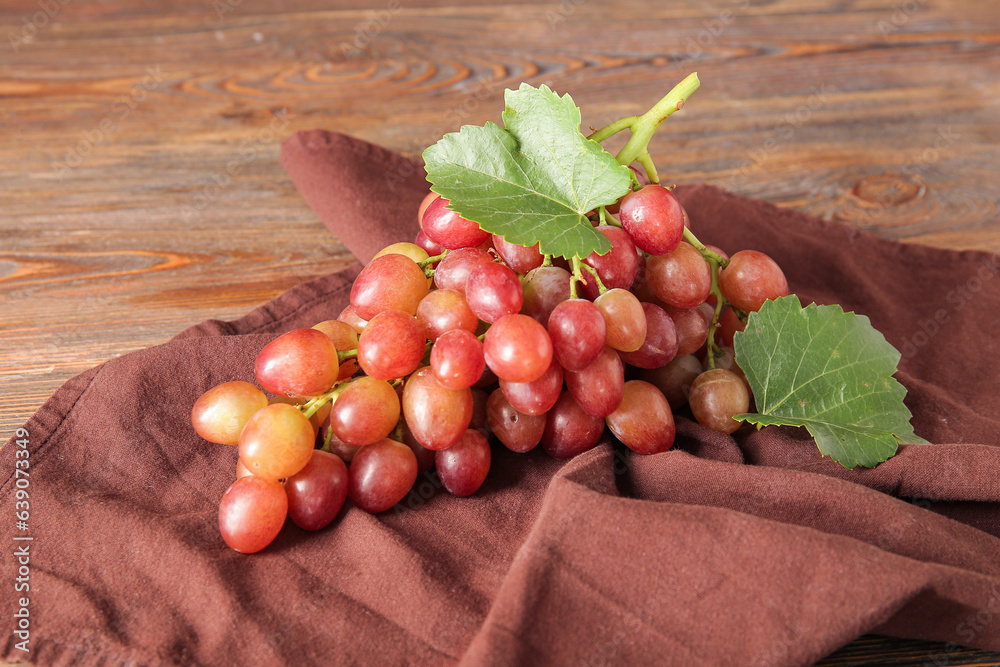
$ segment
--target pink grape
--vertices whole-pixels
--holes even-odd
[[[542,265],[544,258],[537,243],[530,247],[509,243],[501,236],[493,234],[493,245],[500,256],[516,273],[523,274]]]
[[[513,407],[524,414],[536,416],[544,414],[555,404],[562,390],[564,373],[562,368],[556,360],[552,359],[549,367],[540,377],[533,381],[525,383],[509,382],[501,379],[499,385],[504,395]]]
[[[623,400],[618,408],[606,418],[606,423],[616,438],[632,450],[640,454],[653,454],[667,451],[673,445],[675,438],[675,425],[670,405],[662,393],[653,385],[640,380],[632,380],[625,383]]]
[[[662,367],[671,361],[677,353],[678,347],[678,338],[675,324],[667,312],[655,304],[643,303],[641,305],[646,323],[646,336],[642,345],[638,350],[620,353],[622,360],[626,363],[639,368],[648,369]]]
[[[302,469],[308,461],[314,448],[316,435],[312,425],[299,409],[287,404],[275,403],[260,410],[251,417],[241,434],[239,444],[239,455],[245,466],[256,476],[271,479],[287,478]]]
[[[458,328],[444,333],[438,338],[432,349],[430,357],[431,367],[435,376],[441,385],[449,389],[458,390],[470,387],[480,378],[485,368],[485,362],[482,342],[472,333]]]
[[[295,329],[280,336],[264,347],[258,355],[255,364],[255,374],[262,387],[271,393],[287,396],[315,396],[327,392],[339,377],[340,365],[336,348],[331,340],[322,332],[314,329]]]
[[[493,259],[488,252],[479,248],[461,248],[450,252],[439,263],[434,272],[434,284],[440,289],[453,289],[465,294],[466,284],[470,273],[480,265],[493,263]]]
[[[323,405],[308,419],[313,428],[315,434],[318,435],[325,421],[329,416],[332,406],[328,401]],[[294,406],[301,406],[310,399],[306,397],[289,397],[277,395],[269,399],[268,404],[283,403]]]
[[[539,378],[549,367],[552,357],[552,344],[546,329],[535,320],[525,315],[511,314],[498,319],[486,333],[484,344],[484,352],[487,365],[499,378],[512,382],[530,382]]]
[[[232,381],[215,386],[204,393],[196,400],[191,412],[191,418],[195,431],[204,439],[214,443],[232,445],[238,445],[240,433],[253,414],[267,406],[268,402],[266,395],[257,387],[249,383],[241,381]]]
[[[284,487],[288,500],[288,516],[296,525],[305,530],[316,531],[330,524],[340,511],[347,497],[348,483],[348,470],[343,461],[335,455],[321,450],[314,450],[311,459],[303,469],[287,479]]]
[[[730,308],[725,311],[720,319],[720,325],[717,339],[721,344],[731,347],[734,345],[734,336],[736,332],[745,330],[746,323],[741,321],[734,309]]]
[[[583,410],[593,417],[602,419],[618,408],[622,400],[624,389],[624,366],[617,352],[607,345],[594,361],[581,371],[565,372],[565,382],[570,393]]]
[[[633,285],[638,269],[638,263],[635,245],[628,235],[623,229],[609,225],[601,225],[595,228],[612,242],[612,249],[604,255],[592,253],[582,261],[596,270],[606,289],[619,288],[627,290]],[[588,283],[577,287],[587,299],[594,300],[599,294],[599,288],[589,272],[585,270],[584,275]]]
[[[416,317],[423,328],[426,338],[434,342],[442,333],[455,329],[461,329],[471,332],[475,332],[479,324],[479,320],[469,307],[464,295],[460,291],[451,289],[437,289],[429,293],[420,303],[417,308]]]
[[[703,372],[693,382],[688,398],[692,412],[699,423],[715,431],[728,434],[737,430],[742,423],[732,418],[734,415],[746,413],[749,408],[749,394],[743,380],[734,372],[723,369],[715,369]]]
[[[743,250],[734,254],[730,259],[728,266],[719,272],[719,285],[723,294],[732,305],[746,312],[757,312],[766,300],[778,298],[789,294],[789,287],[783,272],[776,262],[766,254],[752,250]]]
[[[678,355],[665,366],[656,369],[644,370],[639,374],[639,379],[649,382],[659,389],[673,408],[677,409],[687,403],[691,386],[697,376],[701,374],[702,370],[701,362],[692,354]]]
[[[695,353],[705,344],[708,333],[709,321],[699,308],[682,309],[666,306],[664,309],[674,322],[677,335],[678,345],[677,355],[683,355]]]
[[[647,262],[647,282],[656,296],[665,303],[678,308],[695,308],[709,296],[711,285],[711,271],[708,264],[692,245],[682,242],[670,254],[650,256]]]
[[[368,376],[362,376],[348,383],[341,392],[333,405],[330,421],[334,434],[343,442],[350,445],[361,446],[370,444],[386,438],[396,426],[400,415],[400,403],[394,388],[386,381]]]
[[[285,490],[280,482],[250,475],[237,479],[224,493],[219,505],[219,528],[223,539],[230,548],[242,553],[255,553],[265,548],[278,536],[288,514],[288,500]]]
[[[367,325],[367,321],[359,316],[352,305],[348,304],[343,310],[338,317],[338,320],[349,324],[359,335]]]
[[[584,299],[572,299],[561,302],[553,309],[548,321],[547,329],[552,341],[554,354],[561,365],[567,370],[580,370],[592,363],[604,348],[607,336],[607,323],[603,314],[592,302]]]
[[[434,192],[429,192],[421,202],[418,208],[418,214],[417,219],[422,229],[422,223],[424,214],[428,206],[435,200],[441,196]]]
[[[252,475],[253,473],[248,470],[241,460],[237,460],[236,474],[236,478],[239,479],[243,477]]]
[[[430,202],[424,212],[422,219],[422,228],[425,235],[431,240],[445,248],[454,249],[478,246],[490,239],[490,234],[482,230],[477,223],[468,220],[448,208],[450,202],[442,196]]]
[[[423,447],[415,438],[403,420],[402,425],[402,442],[412,450],[416,458],[418,466],[418,475],[424,474],[434,468],[436,452]]]
[[[425,353],[426,341],[422,327],[415,318],[406,313],[398,311],[386,311],[374,316],[359,338],[357,359],[362,369],[367,375],[383,380],[389,380],[407,375],[415,370],[420,364]]]
[[[416,480],[418,472],[417,461],[413,451],[404,444],[389,439],[385,439],[376,443],[363,447],[354,457],[349,470],[348,495],[355,506],[369,513],[377,513],[390,509],[406,496]]]
[[[545,427],[547,416],[543,414],[534,416],[522,413],[512,406],[503,393],[502,389],[496,389],[489,397],[487,404],[487,417],[491,429],[503,445],[512,451],[519,453],[524,453],[534,448],[541,440]]]
[[[597,297],[593,303],[601,312],[607,323],[606,343],[615,349],[626,352],[632,352],[640,348],[645,340],[647,331],[647,325],[642,305],[632,293],[624,289],[614,288]]]
[[[517,275],[512,269],[500,263],[492,262],[487,264],[481,264],[471,271],[467,280],[465,295],[469,307],[480,320],[491,323],[503,316],[519,312],[523,302],[523,291]]]
[[[546,421],[541,441],[542,446],[549,455],[557,459],[568,459],[591,449],[598,443],[604,430],[605,420],[588,415],[568,392],[563,392],[559,399],[546,416]]]
[[[425,366],[409,377],[404,385],[402,407],[405,420],[414,437],[423,447],[433,450],[443,450],[455,444],[470,425],[473,411],[473,397],[470,389],[452,390],[445,387],[434,376],[431,368]]]
[[[644,186],[638,191],[627,194],[621,201],[619,212],[620,219],[623,228],[639,248],[653,255],[664,255],[674,250],[683,237],[684,223],[684,211],[672,192],[657,184]]]
[[[435,466],[442,484],[453,496],[466,497],[475,493],[486,479],[491,465],[491,452],[489,444],[485,436],[473,429],[468,429],[452,447],[436,452]]]
[[[415,314],[418,305],[428,292],[427,279],[423,270],[410,258],[404,255],[392,253],[375,258],[364,268],[355,280],[351,291],[350,302],[360,318],[370,320],[379,313],[390,310],[402,311],[411,315]]]
[[[535,268],[526,274],[523,281],[523,304],[520,312],[534,319],[546,327],[550,315],[559,304],[569,298],[571,273],[564,268],[553,266]]]

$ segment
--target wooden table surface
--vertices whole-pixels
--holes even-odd
[[[666,181],[715,183],[739,193],[869,229],[879,235],[940,246],[1000,250],[1000,4],[990,0],[918,0],[510,1],[375,0],[350,6],[338,0],[161,0],[3,0],[0,4],[0,336],[0,441],[6,440],[65,380],[103,360],[160,343],[205,318],[233,319],[294,285],[346,266],[353,258],[301,200],[277,161],[279,142],[298,129],[323,128],[345,132],[412,155],[462,124],[498,120],[503,90],[525,80],[572,94],[592,127],[644,111],[684,75],[697,69],[703,83],[684,111],[668,121],[650,149]],[[1000,665],[1000,655],[940,644],[865,637],[838,651],[821,664]]]

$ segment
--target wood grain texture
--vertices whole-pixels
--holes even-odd
[[[1000,3],[970,0],[716,0],[712,3],[575,0],[528,2],[378,0],[349,4],[341,1],[175,0],[152,3],[135,0],[51,0],[48,15],[40,3],[0,1],[0,345],[0,440],[5,440],[66,379],[111,357],[158,344],[200,320],[235,318],[296,284],[341,268],[353,259],[299,198],[277,161],[279,141],[296,130],[320,127],[345,132],[412,155],[462,124],[498,120],[503,90],[524,80],[573,94],[591,127],[643,111],[689,71],[698,70],[704,86],[650,146],[666,181],[715,183],[739,193],[871,230],[886,237],[947,247],[1000,250]],[[1000,664],[1000,655],[927,643],[863,637],[821,664]]]

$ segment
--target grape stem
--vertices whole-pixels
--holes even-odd
[[[706,340],[707,351],[706,355],[710,369],[715,369],[715,360],[721,353],[715,341],[715,332],[718,327],[722,310],[727,302],[721,291],[719,284],[719,270],[728,265],[729,260],[710,250],[709,251],[686,226],[683,231],[684,239],[699,251],[705,261],[709,264],[711,275],[711,281],[710,294],[716,297],[716,304],[712,319],[709,325]]]
[[[434,273],[433,265],[443,259],[448,254],[449,250],[445,249],[441,254],[428,258],[417,263],[417,264],[424,272],[425,276],[429,278],[433,277]]]
[[[616,159],[619,164],[628,165],[642,157],[645,153],[648,157],[648,145],[653,135],[663,121],[673,113],[683,107],[686,100],[700,87],[700,82],[697,72],[693,72],[680,82],[653,107],[640,117],[623,126],[630,128],[632,135],[626,144],[617,155]],[[594,134],[599,136],[609,128],[614,129],[608,136],[618,131],[617,126],[623,121],[618,121]]]
[[[353,349],[344,351],[339,350],[337,351],[339,363],[343,363],[346,359],[358,356],[357,355],[358,353],[357,347]]]
[[[631,129],[635,123],[639,120],[639,116],[630,116],[614,122],[595,131],[586,138],[590,139],[599,143],[626,129]]]
[[[305,417],[310,418],[323,406],[329,402],[334,402],[350,382],[336,383],[329,392],[315,397],[298,407],[302,410]]]
[[[574,299],[578,298],[576,286],[578,282],[587,284],[587,280],[583,277],[583,270],[586,269],[597,283],[599,294],[604,294],[607,290],[600,278],[596,270],[592,267],[582,262],[579,257],[575,256],[572,259],[573,270],[570,280],[570,298]]]

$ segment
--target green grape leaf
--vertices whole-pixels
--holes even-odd
[[[793,295],[765,302],[759,312],[750,314],[745,331],[734,335],[736,362],[746,374],[760,414],[742,414],[735,417],[755,424],[804,426],[815,439],[819,450],[847,468],[861,466],[872,467],[893,456],[902,443],[929,444],[915,435],[910,422],[911,414],[903,403],[906,389],[893,378],[900,355],[871,324],[867,317],[844,311],[839,305],[801,307],[797,297]]]
[[[598,143],[588,139],[580,132],[581,112],[569,95],[559,96],[544,85],[537,89],[522,83],[518,90],[505,92],[504,129],[493,123],[462,127],[459,132],[448,134],[424,151],[425,168],[433,191],[450,200],[450,208],[494,234],[503,235],[508,242],[529,246],[539,243],[542,253],[567,257],[585,257],[594,251],[601,255],[611,250],[610,240],[595,230],[585,215],[599,206],[612,204],[630,190],[629,168],[622,166]]]

